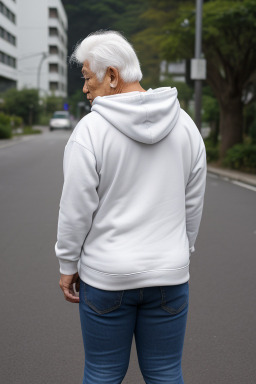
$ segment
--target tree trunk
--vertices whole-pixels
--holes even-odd
[[[220,133],[221,137],[220,158],[223,159],[228,149],[237,144],[243,142],[243,105],[241,101],[241,97],[238,97],[231,99],[223,101],[224,100],[220,100]]]

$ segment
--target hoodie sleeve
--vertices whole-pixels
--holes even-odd
[[[86,237],[89,232],[91,227],[93,214],[98,206],[99,198],[98,200],[97,188],[99,181],[98,175],[96,169],[96,160],[94,155],[91,151],[75,141],[69,141],[65,149],[63,166],[64,170],[64,184],[60,204],[58,225],[57,242],[55,246],[55,251],[60,264],[60,273],[70,275],[77,272],[77,263],[80,257],[81,249]]]
[[[206,179],[206,160],[205,147],[202,139],[200,136],[200,143],[198,152],[192,168],[186,188],[186,227],[189,244],[190,251],[194,253],[194,246],[199,229],[202,214],[204,198]]]

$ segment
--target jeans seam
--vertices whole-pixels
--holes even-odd
[[[144,301],[143,300],[143,289],[140,289],[140,302]]]
[[[163,287],[160,287],[162,299],[161,307],[162,305],[163,307],[166,303],[165,295],[165,291],[164,291]]]

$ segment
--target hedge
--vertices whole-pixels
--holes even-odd
[[[237,169],[243,170],[249,172],[255,172],[256,170],[256,144],[238,144],[228,150],[224,160],[223,161],[223,165],[229,167],[233,169]]]
[[[0,113],[0,139],[7,139],[12,137],[12,131],[11,124],[11,120],[9,116],[4,114],[5,113]]]

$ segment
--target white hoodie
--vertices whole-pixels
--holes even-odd
[[[112,290],[121,290],[152,286],[174,285],[183,283],[189,280],[189,260],[197,235],[202,213],[206,173],[205,146],[197,128],[189,116],[181,109],[178,101],[176,88],[167,87],[145,92],[133,92],[95,98],[92,107],[92,111],[79,122],[66,145],[64,157],[64,184],[60,205],[57,242],[55,248],[60,264],[60,272],[69,275],[79,272],[80,278],[87,283],[99,289]]]

